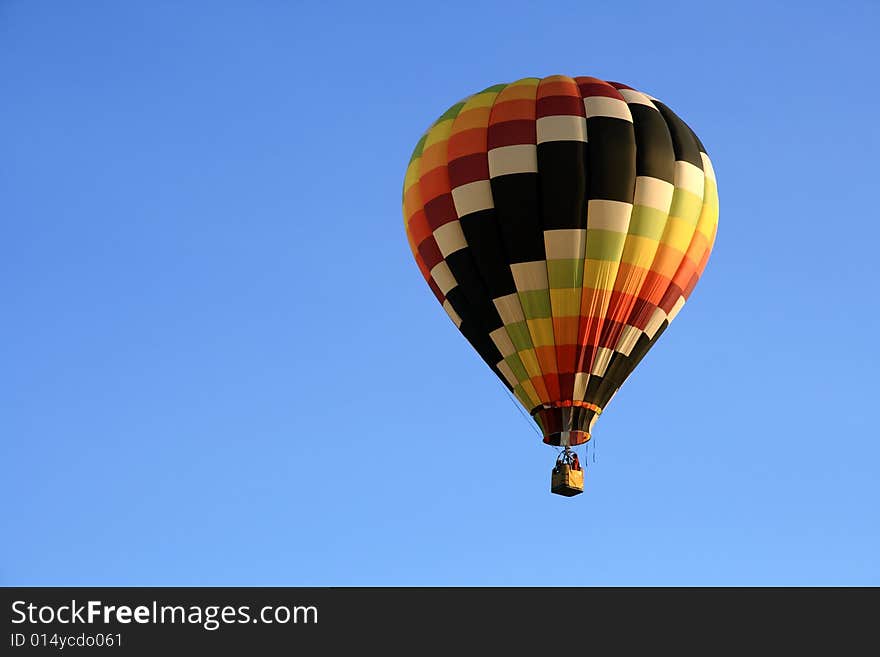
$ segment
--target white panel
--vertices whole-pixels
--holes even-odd
[[[710,159],[707,154],[701,152],[701,157],[705,176],[714,182],[716,179],[714,168]]]
[[[685,303],[686,300],[684,296],[680,296],[672,308],[668,316],[668,320],[670,324],[680,311]]]
[[[670,208],[674,191],[674,186],[670,183],[656,178],[645,176],[637,176],[636,181],[634,200],[634,204],[657,209],[668,214]]]
[[[490,176],[494,178],[504,175],[519,173],[537,172],[537,151],[535,145],[527,144],[523,145],[513,145],[493,149],[488,152],[488,157]]]
[[[508,364],[502,360],[497,365],[498,370],[500,371],[507,381],[511,387],[516,387],[519,382],[515,376],[512,370]]]
[[[597,376],[604,376],[610,361],[613,351],[603,347],[598,347],[594,363],[591,372]]]
[[[588,201],[588,218],[587,223],[588,229],[599,229],[626,233],[628,228],[632,209],[632,204],[616,201],[592,199]]]
[[[626,356],[629,356],[638,339],[642,334],[642,330],[630,325],[626,325],[621,333],[616,350]]]
[[[549,230],[544,232],[545,251],[548,260],[569,259],[583,259],[585,252],[585,245],[586,229],[558,229],[556,230]]]
[[[661,308],[656,308],[645,328],[645,333],[649,339],[652,339],[662,324],[667,318],[666,314]]]
[[[675,182],[675,187],[684,189],[702,198],[704,193],[704,175],[703,171],[691,163],[683,161],[676,161],[674,178]]]
[[[437,228],[433,233],[433,235],[444,258],[453,253],[467,246],[466,240],[461,228],[459,221],[452,221]]]
[[[448,300],[444,300],[442,305],[444,309],[452,320],[456,327],[460,327],[462,322],[460,317],[453,308]]]
[[[587,386],[589,379],[589,375],[585,373],[579,372],[575,375],[573,393],[573,400],[583,400],[585,396]]]
[[[429,272],[443,294],[445,295],[458,284],[445,261],[441,261]]]
[[[511,264],[510,268],[518,291],[526,291],[548,289],[549,285],[548,280],[546,260],[523,263]]]
[[[602,96],[592,96],[584,99],[585,110],[587,118],[602,116],[621,119],[632,122],[632,116],[628,106],[623,100]]]
[[[490,338],[498,349],[502,356],[507,357],[516,352],[516,350],[505,328],[501,326],[501,328],[496,329],[490,333]]]
[[[541,117],[536,121],[537,131],[537,144],[555,141],[587,141],[587,130],[585,117],[566,115]]]
[[[623,96],[627,103],[646,105],[652,108],[656,109],[656,107],[646,94],[644,94],[635,90],[625,89],[619,89],[620,94]]]
[[[498,311],[503,323],[506,325],[524,321],[524,317],[518,295],[514,293],[492,300]]]
[[[452,190],[452,195],[456,211],[459,217],[463,217],[467,215],[481,210],[490,209],[494,207],[493,199],[491,191],[491,186],[488,180],[475,181],[458,187]]]

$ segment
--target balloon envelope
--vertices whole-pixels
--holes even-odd
[[[702,144],[691,129],[662,102],[622,84],[589,77],[551,76],[492,86],[450,107],[418,141],[404,178],[403,211],[409,244],[421,273],[454,324],[536,421],[549,445],[579,445],[589,440],[594,422],[627,377],[681,309],[702,274],[714,242],[719,212],[715,172]]]

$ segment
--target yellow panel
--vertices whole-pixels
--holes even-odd
[[[404,197],[403,210],[407,224],[414,214],[423,209],[421,191],[419,186],[416,185],[408,189]]]
[[[694,223],[675,217],[670,217],[667,222],[666,228],[662,240],[663,243],[682,252],[686,251],[691,240],[695,229]]]
[[[414,185],[418,183],[420,170],[419,163],[419,158],[415,158],[409,165],[405,174],[404,187],[404,194]]]
[[[619,264],[618,262],[599,260],[585,259],[584,271],[583,288],[596,289],[604,289],[611,290],[613,287]]]
[[[459,114],[455,121],[453,134],[465,131],[466,130],[480,128],[484,129],[488,126],[491,107],[479,107],[474,109],[463,111]]]
[[[697,225],[697,230],[707,237],[711,242],[711,237],[717,223],[719,211],[718,203],[717,188],[707,177],[706,182],[706,191],[701,213]]]
[[[534,347],[551,346],[555,345],[552,318],[542,318],[540,319],[528,319],[527,322],[532,339]]]
[[[578,316],[580,311],[581,288],[560,288],[550,290],[550,297],[553,317],[567,317]]]
[[[439,122],[434,125],[429,129],[424,146],[424,151],[426,151],[432,146],[442,141],[446,141],[448,138],[451,131],[454,120],[450,118]],[[424,157],[424,153],[423,151],[422,157]]]
[[[444,121],[442,125],[446,125],[448,129],[441,130],[442,134],[438,135],[433,128],[430,134],[421,157],[421,172],[428,172],[438,167],[447,166],[448,142],[448,136],[451,131],[452,121]]]
[[[461,111],[460,116],[466,112],[472,110],[479,108],[491,108],[495,101],[498,95],[498,92],[487,92],[474,95],[467,100]]]
[[[629,263],[634,266],[648,269],[653,259],[658,245],[658,241],[653,239],[631,234],[627,236],[623,251],[621,258],[621,262]]]
[[[528,380],[521,382],[521,384],[523,389],[534,402],[532,406],[526,409],[530,411],[542,401],[537,391],[531,381]]]
[[[504,102],[514,100],[531,100],[535,99],[535,87],[537,87],[540,80],[536,78],[527,78],[517,81],[507,86],[500,93],[500,102]]]
[[[528,350],[523,350],[518,352],[519,355],[524,367],[531,378],[540,377],[542,376],[541,370],[536,356],[534,350],[530,349]]]

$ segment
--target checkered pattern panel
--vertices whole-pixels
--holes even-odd
[[[550,445],[575,445],[588,441],[597,417],[685,303],[706,266],[717,230],[718,198],[714,170],[702,144],[690,128],[663,103],[628,86],[589,77],[550,76],[490,87],[449,108],[428,130],[416,146],[404,180],[403,207],[407,238],[418,268],[454,324],[533,417]]]

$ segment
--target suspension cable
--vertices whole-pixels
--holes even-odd
[[[539,437],[543,438],[543,436],[530,416],[528,416],[522,406],[515,399],[508,388],[499,380],[499,383],[502,387],[510,400],[517,409],[526,422]]]

